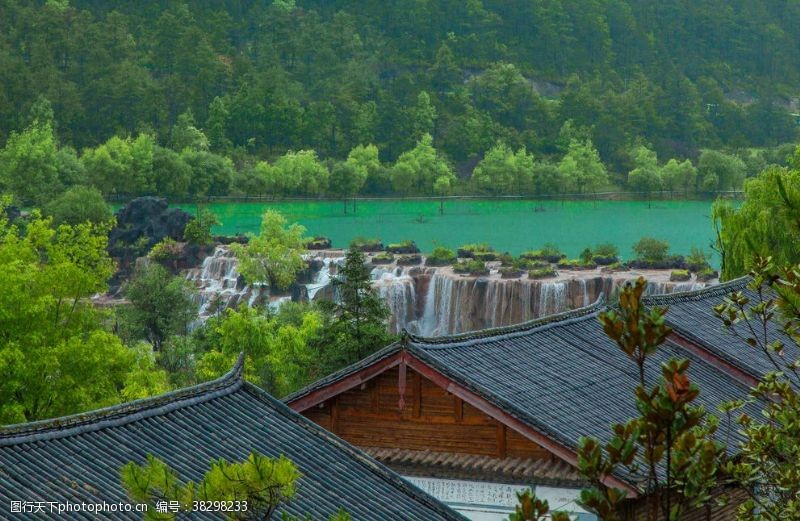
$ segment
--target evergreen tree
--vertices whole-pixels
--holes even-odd
[[[323,330],[320,344],[324,350],[322,354],[327,369],[333,369],[353,363],[392,342],[393,336],[387,332],[387,320],[390,314],[388,307],[371,283],[370,276],[370,269],[366,266],[364,253],[352,246],[345,255],[345,262],[332,282],[337,297],[335,302],[321,302],[322,309],[328,313],[330,323]]]

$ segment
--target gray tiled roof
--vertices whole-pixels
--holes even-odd
[[[750,335],[744,324],[738,324],[733,327],[742,336],[738,337],[728,330],[714,314],[713,307],[723,302],[725,298],[733,292],[739,291],[749,298],[752,304],[758,302],[758,294],[747,287],[750,277],[743,277],[726,283],[695,291],[645,297],[642,302],[649,306],[668,307],[667,322],[680,335],[703,347],[718,357],[736,366],[757,378],[761,378],[768,372],[777,370],[775,366],[763,352],[746,344],[744,338]],[[782,360],[778,355],[774,355],[775,360],[781,367],[800,358],[800,350],[780,329],[781,320],[777,319],[768,324],[767,336],[770,340],[781,339],[785,345],[785,352]],[[764,294],[766,298],[774,296],[772,290],[766,289]]]
[[[633,402],[633,390],[638,383],[638,369],[603,332],[597,316],[606,307],[600,302],[591,306],[518,325],[451,336],[428,338],[410,336],[405,344],[396,344],[287,398],[289,403],[398,351],[404,349],[450,379],[469,389],[537,431],[567,447],[575,448],[583,435],[594,436],[605,442],[609,437],[611,424],[625,421],[638,415]],[[691,361],[689,376],[701,389],[698,401],[714,414],[719,404],[730,399],[745,399],[748,394],[748,386],[668,340],[648,362],[645,375],[649,386],[656,383],[661,376],[661,365],[671,358],[685,358]],[[721,439],[737,439],[736,425],[730,429],[722,421],[718,433]],[[746,411],[754,416],[758,414],[758,406],[750,404]],[[618,476],[632,483],[637,480],[631,476]]]
[[[229,374],[215,381],[153,398],[60,419],[0,428],[0,510],[8,513],[11,500],[42,501],[128,502],[120,481],[119,468],[130,460],[143,462],[148,454],[156,455],[177,470],[182,479],[199,480],[213,459],[243,460],[253,449],[274,458],[282,454],[294,461],[303,475],[298,483],[297,496],[282,509],[290,514],[300,516],[310,515],[314,520],[325,520],[342,506],[356,520],[462,520],[461,516],[430,497],[360,451],[304,418],[258,388],[242,380],[240,362]],[[115,518],[140,519],[140,514],[116,514]]]

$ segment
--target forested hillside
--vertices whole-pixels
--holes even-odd
[[[133,1],[67,0],[27,1],[9,0],[0,4],[0,144],[30,125],[46,99],[52,107],[53,131],[59,147],[74,147],[76,156],[115,137],[150,135],[158,145],[181,151],[186,144],[231,158],[237,170],[260,159],[272,160],[291,150],[315,150],[321,159],[344,159],[356,145],[376,144],[382,161],[394,161],[429,133],[436,150],[464,177],[497,141],[541,159],[560,159],[572,141],[590,138],[610,172],[622,175],[636,167],[636,148],[646,144],[661,159],[697,159],[700,150],[773,146],[794,140],[800,92],[800,3],[792,0],[391,0]]]

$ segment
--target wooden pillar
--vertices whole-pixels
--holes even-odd
[[[503,424],[498,422],[496,431],[497,441],[497,452],[499,458],[505,458],[507,455],[507,433],[506,426]]]
[[[331,432],[335,434],[338,432],[338,395],[332,398],[330,406],[330,418]]]
[[[399,398],[398,406],[401,413],[405,410],[405,396],[407,380],[407,366],[405,362],[406,361],[402,361],[399,366],[398,388]]]
[[[418,373],[414,373],[413,408],[413,414],[414,418],[420,418],[421,414],[422,400],[422,376]]]

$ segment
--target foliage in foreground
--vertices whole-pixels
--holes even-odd
[[[156,513],[156,502],[178,502],[180,513],[194,512],[193,501],[217,501],[230,502],[242,510],[227,512],[225,518],[233,520],[259,519],[268,520],[285,503],[295,497],[301,474],[295,464],[286,457],[270,458],[253,451],[244,462],[229,462],[223,459],[212,461],[210,468],[199,482],[182,482],[178,474],[163,461],[149,454],[145,463],[128,462],[120,471],[122,484],[132,501],[149,505],[143,519],[149,521],[165,521],[179,518],[176,512]],[[349,521],[349,516],[340,509],[338,513],[331,516],[329,521]],[[284,513],[282,519],[286,521],[292,519]]]
[[[720,253],[722,277],[727,280],[744,275],[751,269],[754,256],[771,257],[777,266],[790,266],[800,262],[800,147],[794,154],[790,167],[769,167],[756,177],[746,181],[744,187],[744,203],[738,208],[726,201],[717,201],[711,209],[717,233],[716,247]]]
[[[726,463],[723,470],[730,480],[744,488],[749,494],[749,499],[738,508],[738,520],[743,521],[775,521],[800,518],[800,360],[787,356],[787,341],[800,348],[800,265],[778,271],[770,258],[761,257],[752,261],[751,282],[747,285],[757,296],[752,300],[741,292],[733,292],[714,310],[729,332],[743,340],[743,348],[755,349],[773,364],[774,368],[751,392],[751,399],[764,405],[763,418],[753,418],[745,414],[739,415],[738,422],[745,439],[738,448],[738,457]],[[730,402],[722,409],[730,416],[744,402]],[[774,329],[780,329],[786,336],[781,338],[774,335]],[[784,320],[780,325],[774,324],[780,316]]]
[[[89,299],[95,294],[106,291],[106,282],[115,269],[106,251],[108,225],[86,223],[53,227],[50,219],[43,218],[35,211],[27,221],[8,222],[4,208],[0,208],[0,309],[0,397],[0,423],[24,422],[84,411],[165,391],[167,386],[165,373],[154,367],[153,355],[149,347],[139,345],[128,347],[103,327],[104,313],[94,308]]]

